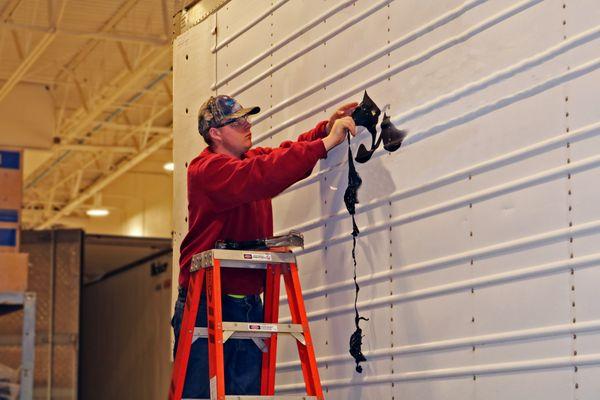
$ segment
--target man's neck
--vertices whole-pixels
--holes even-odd
[[[220,146],[211,146],[211,150],[215,153],[219,154],[223,154],[228,155],[234,158],[240,159],[242,158],[242,154],[237,154],[231,151]]]

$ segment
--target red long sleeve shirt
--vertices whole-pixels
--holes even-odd
[[[217,240],[235,240],[239,241],[265,238],[273,235],[273,221],[271,199],[293,184],[309,175],[319,159],[326,157],[326,150],[321,139],[325,136],[327,121],[322,121],[313,129],[299,136],[296,142],[286,141],[277,148],[254,148],[243,154],[241,160],[228,155],[215,153],[207,148],[189,164],[187,180],[188,186],[188,232],[181,245],[180,268],[179,285],[187,288],[191,260],[194,254],[213,248]],[[260,293],[264,288],[265,270],[225,268],[222,271],[222,293],[246,295]]]

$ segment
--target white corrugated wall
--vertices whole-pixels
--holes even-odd
[[[600,278],[600,5],[597,0],[479,0],[393,1],[291,0],[287,1],[233,0],[211,17],[178,37],[174,43],[175,204],[176,248],[187,231],[185,166],[204,145],[197,131],[197,108],[212,93],[232,94],[245,105],[260,105],[263,109],[253,128],[255,145],[273,146],[293,137],[329,116],[338,104],[361,99],[365,88],[380,106],[388,105],[394,123],[410,131],[404,146],[392,155],[379,149],[371,161],[357,166],[364,183],[360,190],[357,222],[362,231],[357,246],[360,287],[359,309],[371,320],[364,324],[365,373],[357,375],[347,349],[354,322],[350,222],[342,201],[347,177],[346,144],[341,145],[316,167],[312,176],[274,199],[276,232],[302,229],[307,243],[299,258],[302,282],[327,399],[596,399],[600,390],[600,304],[597,298]],[[304,390],[293,343],[280,339],[279,394]],[[365,131],[353,143],[369,143],[370,135]]]

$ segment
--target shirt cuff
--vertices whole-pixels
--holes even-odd
[[[327,128],[328,120],[324,120],[324,121],[319,122],[316,127],[316,129],[318,133],[318,138],[323,138],[327,136]]]
[[[321,138],[317,140],[316,140],[310,144],[315,144],[317,154],[320,160],[321,159],[326,159],[327,157],[327,151],[324,144],[322,139]]]

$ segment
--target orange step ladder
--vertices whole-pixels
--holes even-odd
[[[293,400],[324,399],[301,289],[295,255],[285,248],[281,251],[262,251],[213,249],[193,256],[190,279],[169,392],[169,400],[181,400],[185,381],[188,361],[194,337],[208,337],[210,400],[244,399],[282,399]],[[221,269],[226,267],[241,268],[266,268],[267,276],[264,297],[264,323],[222,322],[221,285]],[[223,344],[230,338],[253,339],[263,352],[261,376],[261,396],[225,395]],[[307,395],[275,396],[275,381],[277,338],[280,334],[290,335],[296,339]],[[280,279],[283,274],[292,320],[291,324],[278,324],[279,313]],[[200,297],[205,281],[206,283],[208,328],[196,328],[195,324]]]

